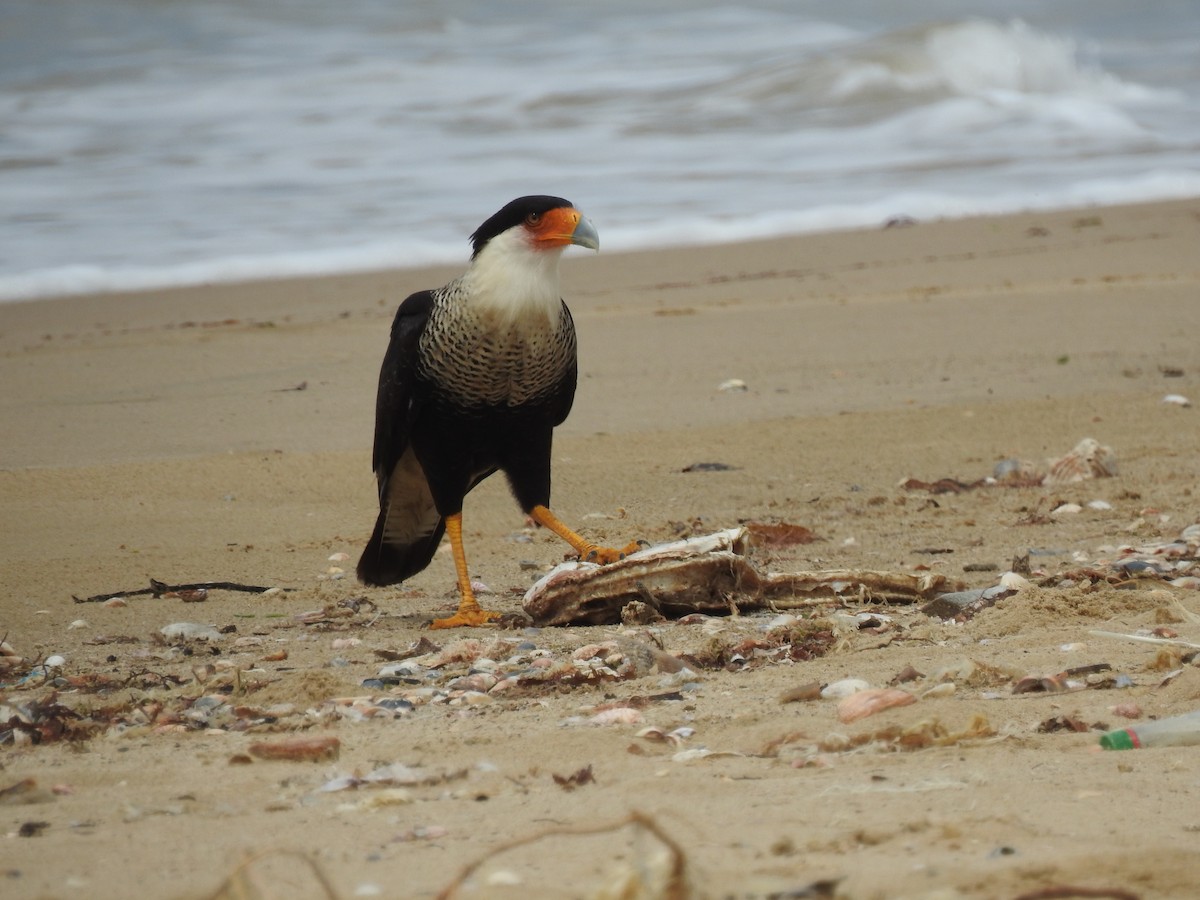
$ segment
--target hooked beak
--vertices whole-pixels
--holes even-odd
[[[579,218],[570,238],[571,243],[579,246],[598,251],[599,247],[599,235],[591,221],[585,216],[578,214]]]

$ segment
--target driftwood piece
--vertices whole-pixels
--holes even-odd
[[[194,592],[212,590],[219,590],[254,593],[263,593],[272,589],[271,586],[260,586],[224,581],[216,581],[171,585],[151,578],[149,588],[112,592],[94,595],[85,598],[73,597],[75,603],[87,603],[104,602],[112,598],[150,595],[157,599],[167,594],[178,594],[182,592]]]
[[[833,603],[913,603],[962,586],[936,573],[911,574],[849,569],[784,573],[761,573],[748,557],[749,541],[746,529],[738,528],[654,547],[603,567],[581,561],[561,564],[537,582],[526,594],[522,605],[536,625],[617,624],[626,605],[637,600],[670,619],[693,613],[720,614],[761,609],[793,609]]]

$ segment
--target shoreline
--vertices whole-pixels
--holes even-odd
[[[1182,365],[1193,355],[1183,324],[1191,320],[1197,265],[1188,266],[1199,200],[1045,214],[1028,214],[630,254],[570,255],[563,262],[563,291],[579,324],[581,373],[578,401],[560,434],[622,433],[708,421],[732,425],[760,419],[877,410],[916,404],[940,405],[1131,390],[1159,365]],[[369,448],[375,382],[394,309],[407,293],[446,282],[461,266],[378,273],[0,304],[0,378],[9,386],[0,417],[21,427],[9,429],[4,468],[185,456],[281,448],[304,452]],[[717,392],[726,379],[742,379],[750,389],[737,397]],[[875,370],[885,358],[907,373],[892,377]],[[1181,323],[1177,328],[1156,328],[1154,321]],[[1118,354],[1132,362],[1114,368]]]

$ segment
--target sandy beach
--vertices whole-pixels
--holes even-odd
[[[564,257],[562,287],[580,333],[580,384],[573,413],[555,437],[554,508],[596,540],[662,542],[748,523],[804,525],[818,541],[752,550],[762,569],[938,573],[971,589],[988,587],[1028,556],[1016,590],[963,622],[944,622],[912,604],[845,603],[645,624],[427,631],[456,605],[449,554],[397,589],[363,589],[352,572],[376,513],[370,458],[376,377],[396,304],[411,292],[445,283],[454,267],[0,304],[0,633],[15,654],[0,672],[0,725],[0,893],[9,898],[433,897],[479,860],[460,897],[665,896],[663,850],[687,873],[688,897],[782,897],[822,881],[837,898],[1182,897],[1196,890],[1196,746],[1100,751],[1104,731],[1200,709],[1200,675],[1185,644],[1200,642],[1196,560],[1200,473],[1200,200],[925,223],[709,247]],[[498,478],[469,496],[464,519],[470,566],[498,610],[520,614],[522,593],[569,548],[528,526]],[[1007,459],[1039,472],[1088,437],[1113,450],[1117,474],[1060,484],[976,485]],[[850,679],[909,692],[916,701],[844,723],[836,699],[780,700],[803,685]],[[831,643],[806,659],[770,638],[784,614],[828,622]],[[336,737],[340,755],[311,761],[261,759],[251,745],[300,737]],[[281,589],[267,594],[211,589],[203,602],[133,594],[154,579],[173,585],[216,581]],[[190,644],[159,632],[179,621],[217,626],[219,638]],[[411,652],[412,677],[372,682]],[[74,602],[99,594],[125,595],[124,603]],[[1163,564],[1121,570],[1130,554]]]

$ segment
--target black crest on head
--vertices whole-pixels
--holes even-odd
[[[519,198],[510,202],[484,222],[471,236],[473,260],[492,238],[515,226],[522,224],[529,214],[542,214],[553,209],[573,206],[570,202],[562,198],[544,195],[533,195]]]

